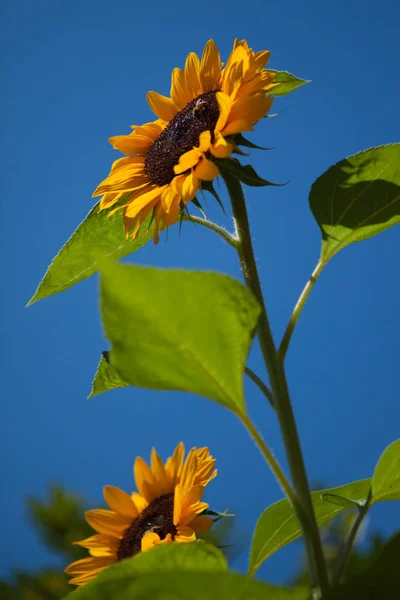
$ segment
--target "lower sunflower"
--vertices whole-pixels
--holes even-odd
[[[175,223],[188,202],[195,199],[197,192],[202,190],[203,182],[212,181],[220,174],[215,160],[228,158],[236,149],[235,135],[251,130],[256,123],[268,113],[274,99],[268,96],[274,86],[275,73],[264,70],[269,58],[269,51],[253,52],[245,40],[235,40],[233,49],[224,68],[218,49],[213,40],[209,40],[204,49],[201,59],[193,52],[188,55],[184,70],[177,68],[173,69],[170,98],[150,91],[147,97],[150,107],[159,119],[141,126],[134,126],[131,134],[112,137],[109,143],[127,156],[114,162],[110,174],[96,189],[93,196],[103,196],[100,202],[100,210],[113,208],[109,214],[122,209],[126,237],[137,237],[144,221],[152,214],[151,222],[155,221],[154,240],[157,244],[159,229]]]
[[[210,506],[201,500],[206,486],[216,475],[215,461],[210,454],[208,448],[191,449],[184,462],[184,447],[181,442],[164,464],[153,447],[150,467],[139,456],[134,463],[134,476],[138,492],[128,494],[116,487],[108,486],[104,487],[104,497],[111,510],[98,509],[85,512],[86,521],[99,533],[76,543],[88,549],[91,556],[74,562],[64,570],[71,577],[70,584],[84,585],[108,566],[126,558],[132,557],[157,545],[174,542],[191,542],[196,540],[196,534],[206,533],[214,523],[211,517],[201,514]]]

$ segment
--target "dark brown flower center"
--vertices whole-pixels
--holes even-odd
[[[217,123],[220,112],[215,90],[201,95],[187,104],[185,108],[176,114],[157,139],[153,143],[148,150],[145,161],[145,169],[152,183],[161,186],[170,183],[175,176],[174,166],[178,164],[180,156],[199,145],[199,135],[203,132],[209,130],[213,132]]]
[[[160,539],[164,539],[170,533],[173,539],[178,532],[173,522],[173,514],[174,494],[170,493],[162,496],[154,500],[148,507],[144,509],[140,516],[133,521],[130,527],[126,530],[118,548],[117,557],[118,561],[135,555],[141,551],[141,540],[146,533],[151,531],[159,535]]]

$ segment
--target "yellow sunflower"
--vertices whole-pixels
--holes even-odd
[[[206,486],[216,475],[215,461],[210,454],[208,448],[191,449],[184,462],[184,446],[180,442],[172,455],[164,464],[153,447],[150,466],[140,457],[136,458],[134,466],[134,476],[138,492],[134,492],[130,495],[115,487],[107,485],[104,489],[104,497],[111,510],[98,509],[85,512],[86,521],[99,533],[76,543],[88,549],[91,556],[74,562],[65,569],[66,573],[72,576],[71,584],[84,585],[109,565],[147,550],[156,545],[174,542],[191,542],[196,540],[196,534],[206,533],[213,524],[211,517],[201,514],[209,505],[201,500]]]
[[[113,208],[110,212],[122,210],[126,237],[136,237],[144,221],[151,212],[155,223],[154,242],[158,243],[158,230],[174,223],[187,202],[193,200],[205,181],[211,181],[220,174],[215,159],[227,158],[236,148],[234,140],[235,135],[250,130],[270,109],[273,99],[267,95],[275,85],[273,81],[275,74],[264,69],[269,59],[269,51],[253,52],[245,40],[235,40],[233,49],[225,65],[221,62],[218,48],[212,39],[206,43],[201,59],[193,51],[187,56],[184,70],[176,67],[172,73],[170,98],[152,91],[147,94],[148,103],[158,119],[140,126],[132,126],[133,133],[109,138],[112,146],[127,156],[113,163],[110,174],[96,189],[93,196],[103,196],[100,202],[100,210]]]

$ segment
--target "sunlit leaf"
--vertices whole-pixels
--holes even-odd
[[[310,81],[301,79],[288,72],[282,71],[274,71],[270,69],[266,69],[270,72],[274,72],[275,74],[274,82],[279,82],[279,84],[275,87],[268,93],[273,96],[283,96],[289,94]]]
[[[94,274],[98,269],[96,254],[92,251],[96,250],[117,260],[139,249],[153,238],[154,222],[147,232],[151,219],[150,215],[142,225],[139,237],[134,240],[127,240],[124,233],[121,214],[116,213],[109,218],[106,211],[99,212],[99,204],[96,204],[59,252],[50,265],[45,275],[28,304],[29,305],[41,299],[63,291]]]
[[[110,364],[127,383],[147,388],[163,390],[180,390],[196,393],[219,402],[237,412],[244,412],[243,377],[246,359],[260,310],[257,302],[249,290],[236,280],[218,273],[160,269],[118,264],[105,260],[101,270],[101,309],[106,336],[111,341]]]
[[[110,567],[101,573],[92,581],[67,596],[68,600],[143,600],[147,598],[154,600],[263,600],[307,600],[310,591],[305,587],[294,590],[272,586],[226,571],[226,562],[221,552],[206,543],[193,543],[191,544],[171,544],[157,547],[132,559],[128,559]]]
[[[250,556],[249,573],[254,574],[265,560],[281,548],[300,537],[302,532],[299,522],[288,500],[284,499],[267,508],[259,518],[254,531]],[[335,488],[312,492],[312,500],[318,524],[321,525],[335,517],[345,510],[343,506],[323,500],[323,494],[335,494],[359,502],[365,501],[368,496],[371,483],[370,479],[365,479]]]
[[[129,386],[119,375],[113,367],[109,363],[109,353],[105,351],[103,353],[92,384],[92,389],[89,398],[107,391],[117,388],[121,388]]]
[[[366,150],[339,162],[318,178],[312,186],[309,198],[310,206],[316,220],[322,231],[322,244],[321,257],[325,262],[340,250],[349,244],[369,238],[400,222],[400,144],[392,144]]]
[[[400,438],[388,446],[380,458],[375,469],[372,480],[372,503],[379,501],[394,500],[400,500]]]

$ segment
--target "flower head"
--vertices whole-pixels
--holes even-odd
[[[101,196],[100,210],[112,208],[111,212],[122,210],[126,236],[136,237],[145,219],[151,214],[155,224],[154,242],[158,243],[158,232],[161,227],[167,227],[176,221],[187,202],[193,200],[205,181],[211,181],[219,175],[216,159],[226,158],[235,150],[234,135],[251,129],[269,111],[273,98],[266,96],[275,85],[273,81],[275,74],[264,70],[269,58],[269,51],[253,52],[245,40],[235,40],[233,49],[224,67],[218,49],[213,40],[209,40],[205,46],[201,59],[193,51],[188,55],[184,69],[175,68],[172,73],[170,98],[152,91],[147,94],[148,103],[158,119],[140,126],[132,126],[133,132],[128,135],[121,135],[110,138],[112,146],[126,155],[113,163],[110,174],[96,189],[93,196]]]
[[[196,534],[206,533],[213,523],[211,517],[201,514],[209,505],[201,500],[206,486],[216,475],[215,461],[210,454],[208,448],[191,449],[184,462],[184,447],[181,442],[164,464],[153,447],[150,466],[139,456],[134,463],[134,474],[137,490],[130,495],[115,487],[107,485],[104,489],[104,497],[111,510],[97,509],[86,512],[85,519],[98,534],[76,543],[88,549],[91,556],[74,562],[65,569],[66,573],[72,576],[70,583],[83,586],[106,567],[123,559],[131,557],[156,545],[174,542],[191,542],[196,540]]]

